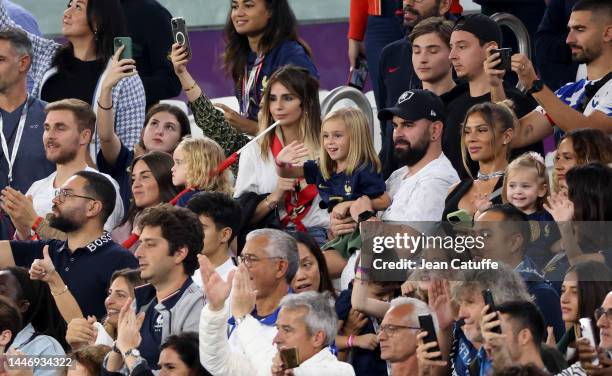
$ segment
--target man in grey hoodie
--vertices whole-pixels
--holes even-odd
[[[190,277],[198,267],[197,255],[201,250],[203,242],[202,226],[194,213],[184,208],[176,207],[167,204],[144,210],[139,222],[142,231],[140,237],[141,243],[135,253],[138,260],[141,276],[148,284],[135,288],[136,310],[145,314],[144,320],[140,330],[141,342],[137,348],[122,351],[114,347],[107,357],[104,366],[107,371],[127,373],[128,369],[122,365],[127,357],[141,358],[147,361],[150,367],[157,368],[160,346],[168,336],[187,331],[198,331],[200,313],[204,303],[203,293]]]

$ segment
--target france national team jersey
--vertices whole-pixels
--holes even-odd
[[[579,111],[584,106],[585,94],[585,86],[597,83],[597,81],[593,81],[582,79],[581,80],[564,85],[555,92],[558,98],[571,107]],[[593,111],[597,110],[602,112],[608,116],[612,116],[612,78],[599,89],[588,103],[582,112],[586,116],[590,115]],[[546,115],[546,111],[539,105],[535,110]],[[555,132],[555,136],[557,136],[557,132]]]

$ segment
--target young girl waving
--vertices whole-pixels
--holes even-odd
[[[304,177],[308,184],[316,184],[321,198],[321,205],[328,209],[337,218],[345,217],[353,201],[364,195],[371,197],[374,210],[385,210],[390,204],[391,200],[385,191],[386,187],[381,172],[381,163],[375,151],[365,115],[360,110],[353,108],[344,108],[328,114],[323,121],[321,131],[321,144],[319,161],[306,160],[301,167],[298,162],[308,155],[308,151],[303,144],[294,142],[283,148],[276,159],[279,175],[285,178],[295,178]],[[326,244],[324,248],[333,248],[347,259],[351,250],[350,244],[340,245],[339,243],[348,241],[346,235]]]

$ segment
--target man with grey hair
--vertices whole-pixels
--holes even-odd
[[[459,306],[459,320],[453,328],[442,328],[454,331],[452,335],[453,341],[450,354],[453,375],[470,375],[479,369],[484,372],[474,374],[486,374],[492,368],[492,362],[487,356],[483,343],[483,339],[480,325],[483,308],[485,304],[482,294],[482,290],[490,290],[493,296],[495,304],[501,304],[511,301],[532,301],[524,283],[519,273],[500,263],[498,269],[465,270],[461,275],[460,281],[455,282],[451,289],[452,298]]]
[[[46,117],[44,110],[46,103],[34,97],[28,97],[27,86],[27,75],[32,63],[32,45],[25,32],[17,28],[7,28],[0,30],[0,57],[2,62],[0,66],[0,113],[2,124],[0,131],[1,142],[0,179],[0,188],[3,189],[9,185],[19,192],[26,192],[32,183],[47,176],[56,168],[46,157],[42,139],[44,129],[43,125]]]
[[[239,258],[240,264],[235,274],[229,274],[226,282],[216,273],[210,261],[204,256],[200,255],[200,270],[208,301],[202,311],[199,331],[200,337],[200,358],[203,366],[213,375],[245,375],[270,374],[273,359],[277,351],[273,345],[273,339],[277,333],[276,324],[280,309],[280,302],[290,291],[290,284],[298,268],[298,253],[296,241],[289,235],[279,230],[271,229],[258,229],[247,234],[245,245]],[[231,304],[227,301],[231,291]]]
[[[299,366],[290,370],[295,376],[304,375],[333,376],[352,376],[356,374],[350,364],[340,361],[331,353],[329,346],[333,344],[337,333],[337,315],[328,295],[315,292],[303,292],[305,293],[287,295],[281,301],[281,307],[276,324],[278,330],[274,340],[278,350],[272,365],[272,376],[285,376],[287,368],[282,359],[281,352],[288,349],[295,349],[298,359]]]
[[[390,365],[392,376],[414,375],[418,375],[418,366],[416,354],[417,342],[417,335],[420,329],[418,315],[432,315],[435,324],[435,315],[433,315],[427,304],[420,300],[414,298],[404,297],[398,297],[391,301],[390,306],[381,323],[378,334],[381,352],[381,359],[386,360]]]

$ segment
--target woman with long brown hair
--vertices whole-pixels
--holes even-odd
[[[175,72],[179,78],[186,94],[197,125],[203,130],[204,135],[218,141],[228,156],[249,141],[243,133],[254,135],[258,132],[257,117],[264,91],[273,73],[280,67],[291,64],[306,68],[314,77],[318,77],[318,72],[313,62],[310,48],[297,36],[297,20],[287,0],[232,0],[225,28],[226,47],[223,56],[223,66],[225,71],[232,79],[240,108],[239,113],[223,105],[217,105],[225,111],[223,115],[215,108],[186,68],[190,58],[185,48],[178,44],[173,45],[171,57]]]

